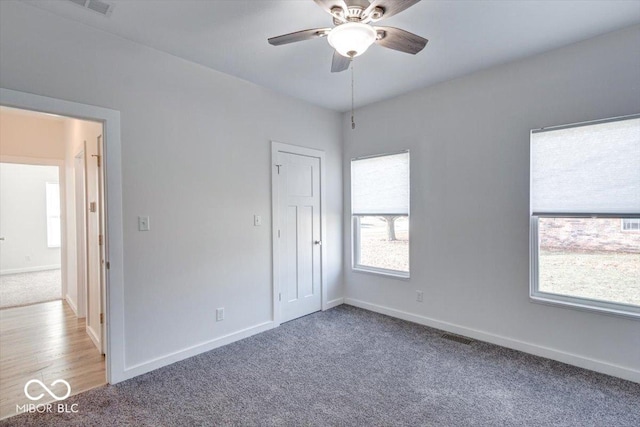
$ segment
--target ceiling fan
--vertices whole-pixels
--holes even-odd
[[[277,46],[290,43],[318,38],[327,37],[329,44],[335,49],[331,68],[331,72],[340,72],[348,69],[352,59],[364,53],[371,44],[375,43],[381,46],[407,53],[416,54],[424,48],[428,40],[419,36],[398,28],[377,26],[372,25],[383,19],[390,17],[401,12],[419,2],[419,0],[313,0],[333,17],[334,28],[321,28],[304,30],[267,39],[271,45]]]

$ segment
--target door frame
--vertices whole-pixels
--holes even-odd
[[[327,301],[326,244],[327,229],[326,224],[326,193],[325,152],[321,150],[288,144],[275,141],[271,141],[271,176],[272,210],[272,299],[272,317],[275,328],[281,324],[281,302],[278,297],[281,290],[280,283],[282,274],[279,269],[280,263],[280,255],[278,249],[277,233],[280,220],[279,215],[279,203],[278,170],[276,166],[278,153],[285,153],[305,156],[319,159],[320,169],[320,235],[322,240],[320,259],[321,310],[324,311],[328,309]]]
[[[98,319],[105,312],[106,292],[106,256],[105,245],[98,243],[99,235],[106,235],[104,224],[105,201],[103,196],[104,176],[104,170],[99,161],[105,157],[101,141],[104,129],[96,139],[96,154],[89,155],[89,149],[87,139],[81,147],[84,154],[84,194],[85,208],[84,215],[85,232],[86,284],[85,288],[86,306],[86,318],[85,325],[87,333],[101,354],[106,354],[106,322],[100,322],[97,328],[91,322],[92,307],[91,302],[92,288],[90,278],[91,273],[96,269],[98,270],[98,285],[97,289],[98,301]],[[89,162],[96,162],[92,157],[97,157],[96,165],[97,179],[95,183],[97,221],[98,225],[95,236],[90,232],[89,221],[90,216],[87,211],[87,205],[89,190]],[[91,246],[89,242],[93,237],[96,241],[98,257],[97,266],[93,263],[89,256]]]
[[[107,382],[114,384],[129,378],[126,372],[124,332],[125,328],[124,303],[124,267],[123,244],[122,163],[120,124],[120,111],[7,89],[0,87],[0,105],[87,120],[97,121],[103,123],[104,150],[103,174],[105,180],[104,197],[106,215],[104,236],[106,260],[110,267],[106,270],[106,303],[105,322],[107,331],[106,374]]]
[[[73,172],[74,174],[74,184],[76,219],[74,226],[76,227],[76,261],[77,305],[77,314],[79,318],[85,318],[87,311],[86,303],[87,287],[87,264],[86,219],[86,198],[85,189],[86,185],[85,180],[85,149],[83,145],[77,153],[73,156],[74,164]],[[81,173],[81,180],[77,175]],[[78,168],[78,163],[82,166]]]

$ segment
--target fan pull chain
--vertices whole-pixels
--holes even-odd
[[[351,122],[352,130],[356,129],[355,128],[354,111],[354,66],[353,64],[354,62],[352,57],[351,62]]]

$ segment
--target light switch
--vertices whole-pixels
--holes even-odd
[[[257,215],[254,215],[254,226],[260,226],[262,225],[262,221],[261,216]]]
[[[138,225],[139,231],[149,231],[150,227],[149,216],[139,216],[138,219]]]

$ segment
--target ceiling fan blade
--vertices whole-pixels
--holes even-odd
[[[428,40],[419,36],[401,29],[390,27],[375,27],[375,28],[379,35],[382,31],[385,36],[375,41],[376,43],[384,47],[415,55],[423,49],[427,44]]]
[[[419,2],[421,0],[373,0],[367,9],[363,13],[363,15],[368,16],[375,10],[373,9],[379,8],[384,11],[383,15],[380,19],[388,18],[403,11]]]
[[[328,13],[335,17],[337,17],[332,11],[333,8],[338,7],[343,10],[344,15],[347,15],[348,7],[344,0],[314,0],[316,4],[318,4],[324,10]],[[344,22],[344,17],[342,19]]]
[[[330,32],[331,28],[324,28],[320,29],[312,29],[304,30],[279,36],[273,37],[268,39],[269,44],[276,46],[296,42],[313,39],[315,38],[324,37]]]
[[[351,63],[351,59],[341,55],[336,51],[334,51],[332,62],[331,71],[332,73],[344,71],[348,69]]]

